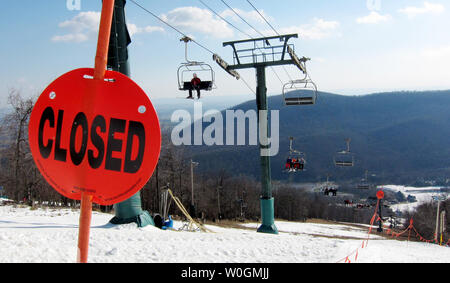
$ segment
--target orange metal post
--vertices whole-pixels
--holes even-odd
[[[78,246],[77,263],[87,263],[88,256],[89,240],[90,228],[92,213],[92,196],[83,193],[81,201],[81,206],[79,226]]]
[[[97,48],[95,60],[94,79],[103,80],[106,69],[109,44],[112,20],[114,9],[114,0],[104,0],[103,2]],[[78,251],[77,258],[77,263],[87,263],[88,256],[89,240],[90,229],[92,213],[92,196],[83,192],[81,200],[81,207],[79,225]]]

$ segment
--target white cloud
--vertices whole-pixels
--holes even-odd
[[[382,15],[375,11],[372,11],[369,15],[362,17],[356,19],[356,22],[360,24],[376,24],[389,21],[392,17],[389,15]]]
[[[130,24],[132,23],[128,24],[127,23],[128,30],[131,37],[133,37],[133,35],[143,33],[164,32],[164,30],[162,27],[150,26],[143,27],[139,27],[134,24]]]
[[[234,34],[232,29],[225,22],[219,18],[214,16],[209,10],[197,8],[198,7],[180,7],[171,11],[166,14],[160,15],[163,20],[187,33],[193,32],[197,32],[205,34],[210,35],[217,38],[224,38],[233,37]]]
[[[418,7],[410,6],[399,10],[400,13],[406,14],[409,18],[413,18],[417,16],[417,15],[426,14],[439,14],[444,12],[445,11],[445,7],[441,4],[427,2],[425,1],[423,7]]]
[[[304,39],[317,40],[328,38],[334,35],[340,35],[337,31],[340,25],[340,23],[336,21],[327,21],[322,19],[314,18],[313,23],[309,24],[299,25],[301,26],[294,26],[280,29],[280,34],[285,34],[298,33],[300,38]]]
[[[59,36],[54,36],[52,37],[52,41],[57,42],[67,42],[80,43],[88,40],[89,39],[87,35],[80,33],[75,33],[73,34],[67,34]]]
[[[57,35],[52,37],[52,41],[57,42],[73,42],[77,43],[86,41],[93,38],[97,34],[100,21],[100,12],[87,11],[89,12],[81,12],[70,20],[65,21],[59,24],[59,28],[64,29],[68,31],[68,33],[61,35]]]
[[[54,42],[68,42],[79,43],[84,42],[90,40],[97,40],[101,13],[99,12],[90,11],[86,12],[81,12],[77,15],[71,19],[60,23],[58,27],[67,31],[62,35],[57,35],[53,36],[51,40]],[[131,36],[139,33],[143,33],[160,32],[165,30],[160,27],[146,26],[148,27],[139,27],[134,24],[127,24]]]
[[[63,22],[58,25],[60,28],[66,28],[78,33],[87,31],[94,32],[97,30],[100,22],[100,12],[89,11],[87,12],[81,12],[70,20],[66,21]]]

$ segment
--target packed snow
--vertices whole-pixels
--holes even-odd
[[[115,226],[108,223],[113,215],[93,211],[90,239],[89,262],[184,263],[336,263],[359,247],[357,263],[372,262],[450,262],[450,248],[419,242],[400,241],[377,235],[371,235],[367,247],[360,249],[362,241],[367,238],[367,225],[356,225],[341,223],[331,224],[303,223],[276,221],[276,225],[280,233],[276,235],[256,233],[257,223],[247,223],[240,228],[229,228],[212,225],[205,226],[214,232],[212,233],[177,231],[164,231],[151,226],[139,228],[134,224]],[[79,209],[32,209],[28,207],[15,207],[11,205],[0,206],[0,262],[35,262],[70,263],[76,261],[78,231]],[[175,222],[175,228],[181,227],[182,222]]]

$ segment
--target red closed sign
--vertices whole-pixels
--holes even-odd
[[[105,80],[93,80],[94,69],[85,68],[74,70],[61,76],[46,88],[37,101],[30,118],[29,131],[29,141],[32,154],[36,164],[45,179],[53,188],[66,197],[81,200],[81,193],[85,193],[93,196],[93,202],[103,205],[109,205],[126,200],[140,190],[147,182],[153,173],[158,161],[161,147],[161,131],[156,111],[144,91],[128,77],[118,72],[106,71]]]

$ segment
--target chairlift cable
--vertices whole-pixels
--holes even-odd
[[[200,0],[198,1],[203,4],[206,7],[213,13],[225,22],[243,34],[252,39],[254,39],[255,38],[238,28],[237,27],[214,10],[211,7],[204,3],[204,1]],[[275,71],[273,66],[271,66],[271,67],[281,84],[283,85],[283,82],[279,76]],[[260,50],[262,49],[256,45],[257,49],[263,54],[264,53]],[[257,32],[259,33],[258,30]]]
[[[161,22],[168,26],[177,32],[186,37],[188,37],[187,35],[175,27],[171,25],[152,12],[147,9],[135,1],[133,0],[129,0],[135,5],[151,15],[157,19]],[[191,41],[196,44],[200,47],[212,54],[217,54],[206,47],[195,40],[191,38]],[[250,91],[256,95],[256,93],[249,85],[241,75],[241,78],[242,80],[249,89]]]
[[[240,29],[233,24],[229,21],[227,20],[222,16],[201,0],[198,1],[203,4],[206,7],[213,13],[218,17],[231,26],[243,34],[250,38],[252,38],[252,36],[245,32]]]
[[[281,35],[278,32],[270,23],[262,14],[249,0],[247,0],[247,1],[260,16],[279,37]],[[293,81],[292,77],[290,75],[287,70],[285,66],[282,66],[284,70],[288,77],[289,77],[290,81]]]
[[[220,1],[225,5],[235,14],[243,21],[255,31],[263,37],[265,37],[264,35],[255,28],[249,23],[230,6],[223,0]]]
[[[272,29],[279,37],[280,35],[276,30],[268,21],[259,11],[249,0],[246,1],[253,7],[253,8],[261,17]]]
[[[263,37],[265,37],[265,36],[247,21],[229,5],[223,0],[220,1],[226,6],[236,15],[245,23],[250,27],[257,33]],[[284,84],[280,77],[273,66],[270,66],[272,70],[275,74],[279,81],[280,81],[281,85],[285,85]],[[241,30],[236,28],[236,29],[252,39],[254,39],[255,38],[246,33],[241,31]],[[222,18],[224,17],[218,16],[222,19],[233,27],[235,26],[231,24],[226,20]],[[259,50],[264,54],[258,46],[256,46],[258,50]],[[205,4],[200,0],[198,1],[202,2],[205,6],[209,7]],[[214,12],[217,16],[218,14],[219,13]],[[212,9],[210,8],[209,8],[210,10]]]
[[[229,25],[246,36],[252,39],[254,39],[255,38],[246,32],[237,27],[229,21],[227,20],[222,16],[201,0],[198,1],[201,3],[213,13],[218,17],[228,24]],[[260,47],[256,45],[256,48],[263,54]]]
[[[214,14],[225,22],[232,27],[243,34],[253,39],[253,37],[247,33],[243,31],[227,20],[213,9],[203,1],[201,0],[198,1],[201,3],[207,8]],[[256,93],[245,80],[241,77],[243,81],[252,92],[253,93],[256,95]],[[273,68],[273,66],[271,66],[274,72],[279,80],[281,84],[283,84],[282,80],[280,78]],[[258,50],[260,50],[262,54],[262,52],[260,48],[257,45]]]
[[[160,21],[171,28],[185,37],[190,37],[175,27],[165,21],[158,16],[147,9],[135,1],[133,0],[129,0],[133,3]],[[214,55],[215,53],[206,47],[195,40],[191,38],[191,41],[210,53]]]
[[[256,95],[256,93],[254,89],[252,88],[251,87],[247,82],[242,76],[241,74],[241,78],[242,80],[246,85],[252,93]]]
[[[243,31],[237,27],[214,10],[203,1],[201,0],[198,1],[201,3],[207,8],[214,14],[225,22],[232,27],[243,34],[249,37],[249,38],[253,38],[252,36],[247,33]],[[252,92],[256,95],[256,93],[245,80],[241,77],[243,81]],[[281,82],[282,82],[278,75],[279,74],[276,74],[280,81]]]
[[[273,66],[270,66],[272,70],[282,85],[284,85],[284,84],[277,72],[275,70]]]

